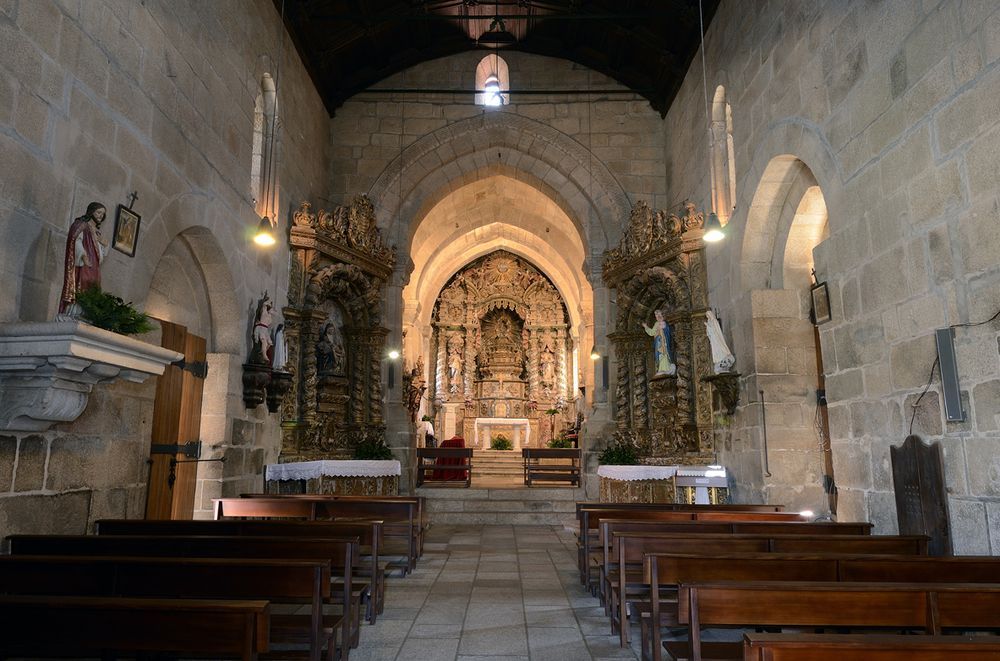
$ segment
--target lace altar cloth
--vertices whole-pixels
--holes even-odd
[[[266,481],[279,480],[297,480],[318,478],[322,476],[343,477],[376,477],[397,476],[401,475],[401,463],[397,460],[320,460],[316,461],[273,464],[266,466]]]
[[[677,471],[678,466],[650,466],[640,465],[632,466],[610,465],[600,465],[597,471],[598,476],[610,479],[626,481],[653,480],[660,480],[672,478]]]

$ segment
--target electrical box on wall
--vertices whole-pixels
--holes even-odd
[[[950,327],[935,330],[935,334],[942,384],[943,397],[945,406],[946,420],[950,422],[964,421],[966,417],[962,404],[954,342],[954,331]]]

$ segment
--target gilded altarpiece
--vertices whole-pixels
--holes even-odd
[[[497,250],[474,261],[457,272],[444,286],[435,305],[433,326],[430,394],[439,412],[451,408],[456,414],[455,429],[467,439],[474,439],[476,418],[529,420],[531,446],[543,445],[572,420],[571,393],[572,346],[565,303],[556,288],[542,272],[525,260],[507,251]],[[443,417],[438,423],[440,428],[445,428]]]
[[[703,231],[704,215],[687,201],[683,216],[652,209],[641,201],[633,208],[626,232],[619,246],[604,254],[603,281],[616,291],[617,311],[613,333],[609,334],[617,361],[615,409],[616,433],[636,444],[649,464],[694,464],[710,462],[713,457],[711,386],[700,379],[713,373],[711,350],[705,327],[708,299]],[[655,375],[653,340],[642,326],[655,324],[655,311],[661,310],[672,334],[671,359],[676,365],[676,375]]]
[[[385,437],[382,403],[381,364],[387,329],[381,325],[381,304],[384,287],[395,263],[395,250],[385,245],[376,224],[373,205],[366,196],[357,196],[350,205],[313,212],[310,204],[304,201],[293,217],[289,243],[292,253],[288,306],[283,310],[290,369],[294,375],[292,389],[282,402],[281,413],[283,434],[280,461],[285,462],[347,457],[360,440]]]

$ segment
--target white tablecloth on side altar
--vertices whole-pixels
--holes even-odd
[[[341,477],[374,477],[397,476],[401,475],[401,463],[397,460],[320,460],[316,461],[273,464],[266,466],[265,479],[269,481],[276,480],[297,480],[318,478],[322,476]]]
[[[674,476],[679,466],[653,466],[637,465],[633,466],[619,465],[600,465],[597,471],[598,476],[610,479],[627,481],[650,480],[668,479]]]

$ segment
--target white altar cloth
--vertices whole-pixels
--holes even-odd
[[[401,475],[401,463],[397,460],[318,460],[320,461],[299,462],[272,464],[266,466],[265,477],[266,481],[279,480],[297,480],[318,478],[322,476],[345,477],[374,477],[397,476]]]
[[[651,480],[657,480],[668,479],[674,476],[679,466],[657,466],[635,465],[631,466],[623,465],[600,465],[597,471],[598,476],[610,479],[626,481]]]
[[[512,426],[514,429],[514,438],[512,439],[513,449],[516,451],[529,444],[530,434],[530,425],[528,419],[520,418],[476,418],[474,425],[474,434],[473,447],[481,447],[484,449],[489,449],[491,440],[490,428],[494,426]],[[480,444],[480,428],[485,427],[485,432],[482,444]],[[521,426],[524,430],[523,439],[523,446],[521,442]]]

